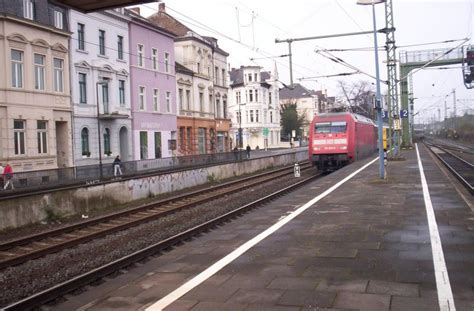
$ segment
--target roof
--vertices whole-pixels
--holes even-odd
[[[244,79],[243,75],[244,69],[255,68],[261,69],[263,67],[257,66],[241,66],[241,67],[237,69],[233,67],[229,73],[230,81],[231,81],[230,85],[236,87],[234,86],[243,85],[244,83]],[[263,84],[268,85],[265,81],[269,80],[271,78],[271,74],[269,72],[265,71],[261,71],[260,74],[260,82],[263,86]]]
[[[281,100],[289,99],[308,98],[312,97],[316,95],[314,91],[310,90],[309,90],[300,84],[295,83],[294,85],[293,83],[293,88],[285,87],[279,90],[279,96]]]
[[[130,6],[136,4],[155,2],[152,0],[103,0],[99,1],[83,0],[49,0],[53,3],[58,3],[64,5],[82,12],[88,13],[90,12],[108,9],[120,7]]]
[[[175,62],[175,70],[177,73],[181,73],[189,75],[194,75],[194,72],[183,65],[177,62]]]

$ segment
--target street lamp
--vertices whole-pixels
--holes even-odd
[[[376,80],[376,104],[377,114],[378,136],[379,160],[379,170],[380,178],[383,179],[385,178],[384,156],[383,143],[383,122],[382,118],[381,95],[380,87],[379,66],[378,52],[377,33],[376,25],[375,4],[385,2],[385,0],[358,0],[356,4],[365,5],[372,5],[373,21],[374,46],[375,56]]]
[[[101,135],[100,132],[100,121],[99,100],[99,85],[104,86],[108,84],[108,80],[104,80],[96,82],[96,100],[97,106],[96,104],[97,110],[97,122],[98,130],[97,128],[98,137],[99,165],[99,169],[100,179],[104,178],[103,177],[102,160]]]

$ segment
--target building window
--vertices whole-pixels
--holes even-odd
[[[225,100],[223,100],[223,118],[227,118],[227,101]]]
[[[63,13],[58,11],[54,11],[54,24],[56,28],[63,29]]]
[[[153,110],[156,112],[160,111],[159,110],[159,91],[158,89],[154,89],[153,94]]]
[[[252,82],[252,74],[248,74],[248,82]]]
[[[249,90],[249,102],[253,102],[253,90]]]
[[[155,152],[155,158],[157,159],[162,157],[161,144],[161,132],[154,132],[154,136]]]
[[[269,105],[273,104],[272,103],[272,94],[273,93],[269,92]]]
[[[190,90],[186,90],[186,109],[189,110],[190,110],[191,97],[191,93]]]
[[[258,82],[258,74],[256,73],[254,73],[254,81],[257,82]]]
[[[197,64],[197,73],[201,73],[201,65],[198,61]]]
[[[166,94],[166,112],[170,113],[171,111],[171,92],[167,91]]]
[[[143,45],[139,44],[137,46],[137,63],[139,67],[143,67],[144,65],[144,60],[143,49]]]
[[[90,157],[89,142],[89,131],[87,128],[83,128],[81,132],[81,144],[82,156],[89,157]]]
[[[164,53],[165,72],[168,73],[170,72],[169,67],[169,53],[164,52],[166,53]]]
[[[53,62],[54,64],[54,91],[57,92],[63,92],[64,90],[63,85],[64,87],[63,74],[63,65],[64,61],[62,59],[54,58]]]
[[[140,159],[143,160],[148,158],[148,145],[147,132],[145,131],[141,131],[139,132],[140,144]]]
[[[236,103],[239,104],[241,103],[241,95],[240,91],[238,92],[236,92]]]
[[[32,20],[34,19],[34,5],[33,0],[23,0],[23,14],[24,18],[26,18]]]
[[[117,45],[118,55],[118,59],[123,60],[123,36],[117,36]]]
[[[215,70],[215,78],[214,80],[217,85],[219,82],[218,75],[219,77],[219,69],[216,65]]]
[[[107,128],[105,128],[103,136],[104,144],[104,155],[108,155],[109,156],[113,153],[111,152],[110,135],[110,130]]]
[[[209,98],[209,108],[210,108],[209,110],[212,114],[214,111],[214,106],[213,97],[210,93]]]
[[[273,113],[274,112],[270,111],[270,123],[273,123]]]
[[[87,75],[83,73],[79,73],[79,102],[83,104],[87,103],[87,89],[86,83]]]
[[[39,120],[37,122],[37,136],[38,154],[47,154],[47,121]]]
[[[221,118],[220,100],[217,97],[216,99],[216,116],[217,118]]]
[[[124,107],[125,105],[125,81],[123,80],[119,80],[119,103],[121,107]]]
[[[78,42],[78,49],[83,51],[84,49],[85,51],[85,25],[80,23],[77,24]]]
[[[103,30],[99,30],[99,54],[101,55],[105,55],[105,31]]]
[[[252,122],[253,124],[254,120],[254,110],[250,110],[250,122]]]
[[[139,88],[139,110],[145,110],[145,87],[141,86]]]
[[[222,80],[222,86],[226,86],[226,74],[225,69],[222,69],[222,78],[221,76]]]
[[[14,120],[14,139],[15,155],[25,155],[25,120]]]
[[[204,94],[201,92],[199,92],[199,111],[203,112],[204,110]]]
[[[184,109],[183,93],[183,89],[179,88],[178,91],[178,95],[179,105],[180,109]]]
[[[152,48],[152,66],[153,70],[158,70],[158,52],[156,48]]]
[[[102,83],[102,90],[103,108],[104,114],[108,114],[109,112],[109,85],[108,83],[104,83],[103,85]],[[104,82],[108,80],[104,79]]]
[[[258,102],[258,90],[255,90],[255,102]]]
[[[241,124],[242,120],[241,117],[241,112],[239,111],[238,110],[236,114],[237,116],[237,123],[240,124]]]
[[[255,111],[256,115],[256,121],[258,124],[259,120],[259,110],[257,110]]]
[[[12,72],[12,87],[18,88],[22,88],[23,86],[23,52],[21,51],[15,50],[11,50]]]
[[[45,56],[40,54],[34,54],[35,77],[35,89],[38,90],[44,90],[45,88]]]

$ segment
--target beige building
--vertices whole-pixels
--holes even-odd
[[[72,165],[71,109],[70,100],[68,41],[70,33],[66,30],[64,12],[54,11],[55,25],[48,25],[34,20],[36,14],[30,13],[25,9],[25,16],[18,16],[0,13],[0,89],[0,164],[11,163],[14,172],[67,167]]]

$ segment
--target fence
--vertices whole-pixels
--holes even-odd
[[[0,192],[0,196],[17,192],[21,192],[52,188],[59,186],[77,185],[98,183],[98,182],[115,178],[113,164],[107,163],[101,166],[98,164],[55,169],[32,171],[20,172],[14,173],[13,182],[14,189],[9,191]],[[187,168],[200,165],[224,163],[245,159],[244,150],[232,152],[198,155],[174,157],[122,162],[121,166],[123,177],[135,176],[179,168]]]

